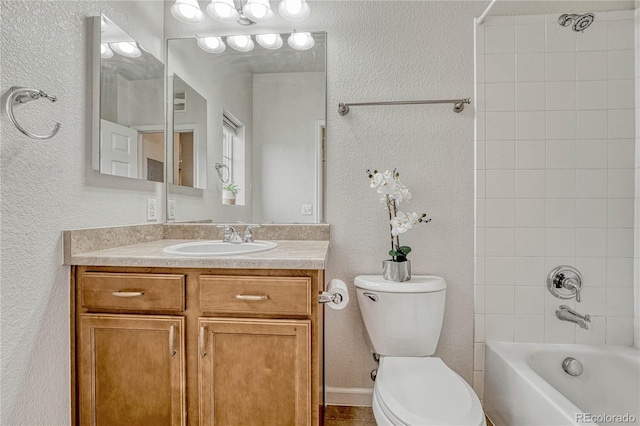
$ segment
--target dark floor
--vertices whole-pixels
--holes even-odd
[[[376,426],[376,424],[371,407],[340,406],[330,405],[325,406],[325,417],[324,426]],[[493,426],[488,417],[486,420],[488,426]]]

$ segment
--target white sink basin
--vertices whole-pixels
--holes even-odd
[[[256,241],[252,243],[230,243],[218,240],[214,241],[197,241],[177,244],[163,248],[165,254],[181,256],[206,257],[214,256],[237,255],[247,254],[270,250],[277,247],[277,243],[270,241]]]

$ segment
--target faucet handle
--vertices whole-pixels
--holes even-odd
[[[582,276],[578,270],[570,266],[562,265],[553,269],[549,274],[547,278],[547,289],[556,297],[562,299],[569,299],[575,297],[577,302],[581,302]]]
[[[253,229],[258,228],[261,226],[258,224],[248,224],[245,230],[243,241],[246,243],[253,243],[254,241],[253,232],[252,234]]]

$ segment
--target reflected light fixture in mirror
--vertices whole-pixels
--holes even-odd
[[[211,0],[206,9],[207,13],[214,19],[220,22],[237,22],[242,25],[250,25],[260,22],[269,22],[275,17],[268,0]],[[189,24],[195,24],[203,22],[204,14],[200,9],[197,0],[176,0],[171,9],[172,15],[181,22]],[[278,7],[280,15],[285,19],[291,21],[302,21],[310,15],[310,7],[307,0],[280,0]]]
[[[115,43],[110,43],[109,46],[113,52],[117,53],[125,57],[132,58],[137,58],[141,56],[141,52],[136,43],[137,42],[119,42]]]
[[[171,14],[178,20],[184,23],[191,24],[195,24],[203,22],[205,17],[198,4],[197,0],[176,0],[175,4],[171,8]]]
[[[256,40],[260,46],[266,49],[271,50],[277,50],[283,46],[283,41],[280,34],[263,34],[259,35],[256,35]]]
[[[207,52],[214,53],[221,53],[226,50],[226,46],[220,37],[196,37],[197,41],[197,45],[203,50]]]
[[[254,49],[254,44],[250,36],[246,35],[236,35],[227,37],[227,42],[232,49],[242,52],[248,52]]]
[[[300,50],[307,50],[311,48],[316,44],[314,38],[310,32],[293,32],[288,38],[288,42],[289,46],[295,49]]]
[[[101,58],[104,59],[108,59],[112,57],[113,57],[114,53],[112,49],[110,48],[108,43],[102,43],[101,46]]]

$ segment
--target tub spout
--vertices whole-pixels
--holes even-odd
[[[590,315],[586,314],[582,315],[565,305],[562,305],[557,308],[556,313],[557,318],[563,321],[567,321],[572,322],[579,325],[581,328],[589,330],[590,328]]]

